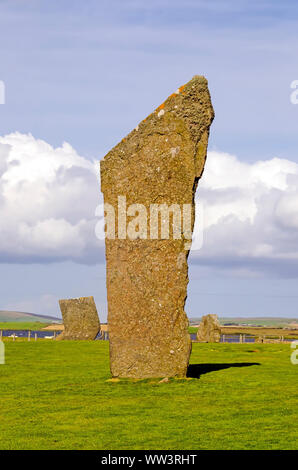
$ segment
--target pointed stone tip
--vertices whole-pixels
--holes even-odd
[[[187,97],[192,96],[196,93],[199,94],[203,92],[207,91],[209,95],[208,83],[207,79],[202,75],[194,75],[190,80],[181,86],[164,101],[155,111],[159,113],[158,116],[164,115],[165,110],[165,106],[170,102],[173,97],[177,97],[179,95],[186,98]]]
[[[176,93],[178,93],[184,91],[189,88],[195,86],[199,86],[200,88],[205,87],[203,88],[208,88],[208,81],[205,76],[201,75],[194,75],[191,79],[179,88],[178,89]]]
[[[203,82],[208,83],[208,81],[205,76],[201,75],[194,75],[192,78],[192,80],[202,81]]]
[[[194,75],[191,80],[184,85],[184,87],[189,87],[189,85],[198,85],[201,87],[208,88],[208,81],[205,76],[201,75]]]
[[[160,120],[168,111],[187,122],[196,141],[201,132],[201,118],[199,119],[200,123],[198,123],[197,117],[200,113],[208,118],[206,123],[208,127],[212,122],[214,118],[214,111],[212,105],[210,94],[208,86],[208,81],[204,75],[194,75],[189,81],[182,85],[174,92],[170,95],[150,114],[137,125],[133,131],[121,140],[117,145],[126,144],[128,139],[132,136],[140,135],[146,129],[148,129],[148,125],[154,128],[156,125],[156,118]],[[111,150],[100,162],[102,170],[106,160],[111,157]],[[104,183],[101,176],[101,183]]]

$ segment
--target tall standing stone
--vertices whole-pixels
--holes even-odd
[[[194,221],[194,197],[198,181],[202,174],[206,157],[209,129],[214,116],[206,78],[196,75],[192,80],[175,92],[125,138],[109,152],[101,162],[101,188],[104,195],[104,202],[115,208],[115,227],[109,227],[106,242],[108,313],[110,345],[110,364],[112,375],[116,377],[136,377],[134,378],[185,376],[192,344],[188,332],[188,322],[184,309],[187,294],[188,274],[187,260],[190,244],[186,236],[187,228],[180,239],[174,233],[179,223],[170,218],[171,229],[169,239],[164,238],[160,229],[157,238],[150,224],[151,205],[173,204],[190,208],[191,221],[188,235],[190,239]],[[137,223],[137,216],[145,212],[149,215],[147,224]],[[126,226],[128,233],[133,234],[139,229],[139,234],[126,237]],[[115,228],[115,240],[111,236]],[[130,206],[136,204],[143,206]]]
[[[100,323],[94,299],[91,295],[91,297],[84,297],[60,300],[59,303],[62,315],[64,327],[64,331],[55,339],[60,340],[94,340],[99,332],[100,330]]]

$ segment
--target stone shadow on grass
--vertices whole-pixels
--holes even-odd
[[[239,368],[243,367],[247,367],[256,365],[260,365],[260,363],[252,362],[247,362],[243,363],[216,363],[210,364],[212,363],[206,364],[190,364],[188,367],[187,373],[187,377],[192,378],[200,378],[201,375],[212,372],[230,368],[235,367]]]

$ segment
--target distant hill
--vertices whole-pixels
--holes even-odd
[[[219,320],[221,325],[230,326],[228,325],[247,326],[272,327],[278,327],[282,328],[287,327],[294,327],[298,323],[298,319],[293,318],[273,317],[220,317],[219,315]],[[200,323],[201,317],[195,318],[189,318],[190,324],[192,325]]]
[[[0,310],[0,322],[40,322],[47,323],[61,321],[61,319],[57,317],[48,316],[44,315],[39,315],[31,313],[24,312],[8,311],[4,311]]]

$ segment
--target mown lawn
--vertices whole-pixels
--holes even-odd
[[[291,346],[282,344],[193,344],[190,373],[194,377],[187,380],[172,380],[168,383],[158,383],[158,380],[109,382],[108,342],[54,342],[42,340],[36,342],[18,341],[6,341],[6,364],[0,366],[0,449],[167,449],[195,450],[204,449],[298,449],[298,391],[297,387],[298,365],[294,366],[290,361]]]

